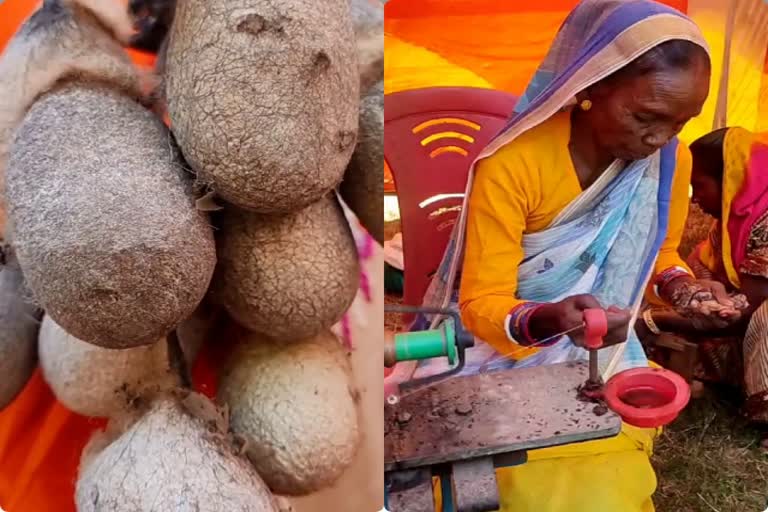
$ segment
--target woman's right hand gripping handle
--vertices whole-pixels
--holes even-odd
[[[535,340],[541,340],[583,325],[584,321],[584,310],[596,308],[605,309],[608,325],[608,331],[604,339],[604,346],[614,345],[626,341],[631,315],[629,311],[613,306],[604,308],[594,296],[587,294],[582,294],[569,297],[559,302],[545,304],[533,311],[529,323],[529,331]],[[568,334],[578,347],[584,347],[584,332],[582,328]]]

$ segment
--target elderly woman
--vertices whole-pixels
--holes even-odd
[[[738,320],[729,322],[719,318],[689,319],[665,308],[650,309],[644,313],[645,330],[658,335],[661,331],[678,333],[699,344],[701,365],[697,373],[700,378],[744,387],[747,397],[745,411],[753,422],[768,425],[768,300],[768,137],[751,133],[743,128],[734,127],[717,130],[692,143],[693,166],[692,181],[693,199],[705,212],[716,219],[706,240],[701,243],[689,257],[689,264],[697,276],[721,282],[735,297],[742,296],[749,305]]]
[[[464,324],[484,344],[470,350],[470,358],[493,351],[502,355],[503,365],[518,367],[586,359],[579,329],[585,308],[606,308],[609,323],[608,348],[599,352],[603,377],[625,369],[649,364],[630,324],[649,282],[657,296],[687,315],[696,317],[703,297],[722,302],[724,317],[737,315],[722,284],[696,280],[676,252],[687,214],[691,154],[675,137],[688,120],[698,115],[709,91],[710,62],[704,39],[695,24],[678,12],[651,1],[584,0],[568,16],[543,63],[518,104],[510,122],[484,150],[473,167],[463,210],[442,264],[426,295],[427,306],[459,306]],[[497,476],[502,496],[502,510],[633,512],[654,510],[651,498],[657,482],[649,461],[655,431],[625,427],[617,438],[531,452],[527,465],[499,470]],[[423,375],[429,372],[429,363],[415,372]],[[480,360],[469,363],[470,371],[476,371]]]

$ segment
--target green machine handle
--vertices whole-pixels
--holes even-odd
[[[399,333],[395,335],[393,339],[388,340],[385,349],[385,366],[390,367],[401,361],[421,360],[438,357],[447,357],[450,364],[454,364],[458,356],[455,327],[453,319],[448,319],[436,329]]]

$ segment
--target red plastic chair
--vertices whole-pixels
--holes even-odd
[[[489,89],[454,87],[435,87],[393,93],[385,96],[385,129],[384,156],[392,172],[398,197],[402,229],[405,271],[404,278],[404,305],[420,305],[429,283],[439,265],[461,208],[470,164],[488,142],[504,125],[511,114],[518,98],[508,93]]]

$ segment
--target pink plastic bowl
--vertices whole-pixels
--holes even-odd
[[[624,422],[637,427],[646,428],[653,428],[667,425],[672,422],[687,405],[691,396],[690,388],[686,381],[676,373],[665,369],[649,368],[635,368],[614,375],[604,386],[604,398],[609,408],[621,416]]]

